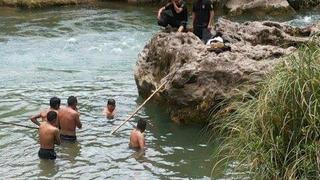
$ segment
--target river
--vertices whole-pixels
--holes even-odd
[[[34,126],[28,118],[43,109],[48,107],[49,99],[53,96],[60,97],[64,106],[69,95],[77,96],[83,129],[77,131],[78,143],[64,143],[56,148],[58,158],[54,161],[40,160],[37,154],[39,147],[37,130],[9,125],[0,124],[0,174],[3,179],[14,179],[18,178],[29,179],[75,178],[87,179],[209,179],[214,162],[213,158],[218,146],[214,143],[207,143],[208,138],[203,135],[201,126],[193,125],[178,125],[170,121],[165,109],[154,104],[150,103],[134,118],[113,135],[109,135],[112,129],[121,123],[142,101],[138,95],[133,76],[133,70],[137,56],[151,36],[159,30],[155,23],[155,9],[138,7],[112,3],[102,3],[94,6],[66,7],[32,10],[20,10],[8,8],[0,8],[0,121]],[[148,119],[146,138],[147,149],[145,155],[140,157],[132,150],[128,149],[129,135],[139,117]],[[101,114],[108,98],[114,98],[117,102],[117,115],[115,120],[108,120]],[[307,23],[315,19],[319,19],[319,15],[313,16],[302,15],[297,17],[293,24]],[[221,178],[221,173],[216,173],[212,177]]]

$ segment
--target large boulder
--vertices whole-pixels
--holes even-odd
[[[295,12],[294,10],[289,4],[287,0],[227,0],[225,6],[229,11],[230,16],[231,15],[238,15],[246,13],[248,14],[263,15],[273,15],[288,14],[292,14]]]
[[[167,81],[166,85],[154,98],[155,101],[164,103],[168,108],[172,120],[179,122],[206,122],[209,113],[216,105],[224,100],[238,95],[238,90],[247,91],[254,91],[257,82],[261,81],[266,74],[272,69],[282,56],[292,53],[298,45],[307,41],[311,35],[320,30],[314,26],[301,29],[292,27],[285,24],[274,22],[248,22],[241,24],[224,19],[220,19],[217,24],[216,29],[222,33],[224,39],[230,41],[231,51],[218,54],[208,51],[207,47],[193,33],[167,33],[161,32],[156,34],[144,48],[140,54],[135,69],[135,78],[139,94],[144,97],[148,97],[160,84]]]

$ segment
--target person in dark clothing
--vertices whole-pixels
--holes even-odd
[[[193,5],[193,10],[192,17],[193,23],[193,31],[196,36],[203,40],[204,37],[206,33],[210,33],[210,31],[212,27],[212,22],[214,14],[213,8],[213,4],[211,0],[197,0]]]
[[[158,14],[158,25],[165,27],[166,27],[169,25],[174,28],[178,28],[178,32],[181,32],[186,29],[188,18],[188,13],[186,5],[184,1],[182,0],[173,0],[165,6],[159,9]]]

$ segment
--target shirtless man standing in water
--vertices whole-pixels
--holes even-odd
[[[131,134],[130,139],[129,147],[135,149],[144,150],[145,145],[145,141],[143,133],[145,131],[146,127],[146,121],[142,119],[139,119],[136,128],[132,130]]]
[[[58,113],[58,112],[60,105],[61,101],[60,99],[56,97],[52,97],[50,100],[50,108],[43,111],[38,114],[33,116],[30,118],[33,123],[39,126],[40,126],[39,120],[38,122],[37,119],[41,117],[42,121],[47,121],[47,113],[50,111],[54,111]],[[53,125],[57,127],[57,124]]]
[[[82,124],[79,118],[79,114],[77,110],[77,98],[73,96],[70,96],[67,101],[68,105],[67,107],[61,107],[59,110],[58,116],[59,122],[60,134],[60,138],[67,141],[74,142],[76,141],[76,128],[77,126],[80,130],[82,128]]]
[[[54,144],[60,145],[60,142],[59,129],[54,126],[56,124],[57,118],[57,113],[54,111],[49,111],[46,116],[47,118],[47,120],[41,123],[39,127],[40,148],[38,155],[41,159],[52,159],[50,160],[56,159],[56,154],[54,150]]]

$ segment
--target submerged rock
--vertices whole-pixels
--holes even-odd
[[[173,121],[180,122],[206,122],[208,116],[210,112],[216,105],[224,100],[238,95],[239,91],[254,91],[256,84],[273,68],[275,63],[279,62],[279,58],[295,51],[297,46],[309,40],[310,36],[319,31],[319,27],[313,26],[302,28],[295,28],[282,23],[272,22],[267,21],[263,22],[248,22],[241,24],[224,19],[220,19],[217,24],[216,30],[222,33],[224,39],[230,42],[231,51],[218,54],[208,51],[207,47],[193,33],[168,33],[160,32],[153,37],[140,54],[135,69],[135,78],[139,93],[142,97],[148,97],[163,81],[169,81],[154,99],[159,102],[164,102],[167,106]]]

